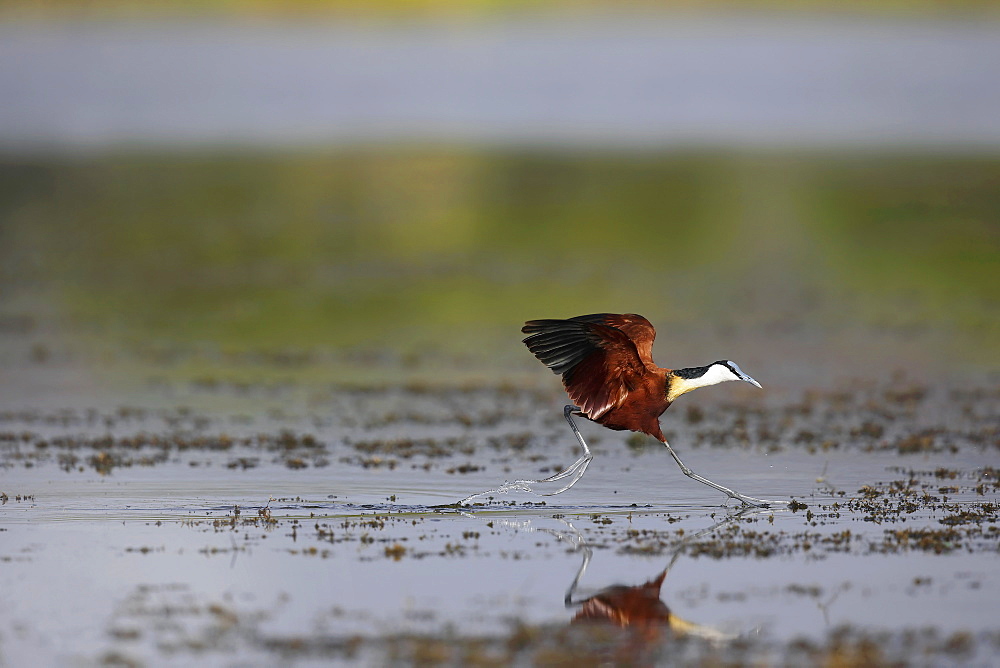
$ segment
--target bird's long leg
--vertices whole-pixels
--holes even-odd
[[[683,463],[683,462],[665,439],[662,442],[674,460],[678,465],[686,476],[711,487],[746,505],[754,506],[762,508],[766,508],[775,505],[783,505],[787,502],[760,499],[744,495],[709,480],[697,474]]]
[[[572,412],[577,408],[571,404],[564,407],[564,416],[585,453],[571,465],[562,471],[546,478],[538,480],[517,480],[506,482],[498,488],[471,495],[459,501],[457,505],[463,505],[476,498],[487,496],[493,494],[503,494],[513,491],[521,491],[538,494],[542,496],[553,496],[568,490],[582,478],[593,457],[593,455],[572,418]],[[559,481],[569,477],[569,483],[554,492],[535,492],[530,485],[542,484]]]

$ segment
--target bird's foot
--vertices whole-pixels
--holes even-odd
[[[529,486],[529,483],[534,483],[539,481],[516,480],[512,482],[506,481],[497,488],[470,495],[462,499],[455,504],[459,506],[465,505],[474,500],[479,498],[486,497],[496,494],[506,494],[510,492],[518,492],[535,493],[533,489]]]
[[[524,492],[542,496],[553,496],[568,490],[582,478],[594,456],[587,454],[579,459],[566,469],[556,474],[540,480],[522,480],[506,481],[497,488],[471,495],[459,501],[456,505],[464,505],[472,500],[494,494],[506,494],[510,492]],[[536,491],[533,486],[540,485],[545,485],[565,479],[569,478],[569,483],[554,491],[549,492],[543,491]]]
[[[744,507],[769,508],[778,507],[788,505],[788,502],[784,501],[761,499],[741,494],[737,492],[733,492],[730,496],[741,503]]]

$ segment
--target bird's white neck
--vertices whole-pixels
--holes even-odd
[[[712,364],[700,375],[692,377],[686,377],[682,375],[674,375],[671,380],[667,398],[670,402],[682,395],[695,389],[728,381],[742,380],[726,366],[719,364]]]
[[[692,389],[716,384],[727,381],[735,381],[741,379],[728,368],[720,364],[712,364],[704,374],[697,378],[689,379],[694,384]]]

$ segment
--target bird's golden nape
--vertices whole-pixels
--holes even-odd
[[[651,323],[641,315],[600,313],[561,319],[528,320],[522,329],[524,343],[531,353],[554,373],[561,376],[563,385],[573,403],[564,407],[564,416],[584,451],[583,455],[564,471],[540,480],[517,480],[505,483],[498,488],[466,497],[459,504],[491,494],[518,490],[549,496],[567,491],[582,478],[593,456],[573,419],[575,413],[613,430],[626,430],[648,434],[661,441],[685,475],[747,505],[766,507],[784,502],[769,501],[743,495],[696,474],[682,462],[664,437],[659,424],[659,417],[676,397],[697,388],[732,380],[740,380],[761,386],[731,361],[723,360],[705,366],[674,370],[658,367],[651,358],[655,331]],[[535,492],[533,486],[559,482],[561,488],[551,492]]]

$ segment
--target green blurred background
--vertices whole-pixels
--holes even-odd
[[[1000,159],[907,156],[699,155],[570,154],[422,148],[357,150],[319,154],[102,158],[79,161],[8,162],[2,165],[3,279],[10,307],[29,311],[40,297],[79,332],[129,342],[214,342],[230,350],[359,346],[414,351],[435,347],[472,352],[515,336],[521,320],[607,310],[638,311],[685,336],[724,325],[791,336],[806,327],[837,334],[851,323],[879,331],[940,329],[954,336],[948,357],[995,360],[998,347]]]
[[[926,358],[929,365],[997,368],[1000,353],[1000,155],[992,150],[897,148],[868,150],[696,147],[646,150],[453,142],[379,142],[309,148],[145,150],[0,154],[0,305],[7,333],[25,334],[36,362],[57,356],[61,347],[107,352],[94,365],[149,348],[225,352],[281,351],[308,361],[316,351],[390,356],[394,363],[471,365],[500,373],[528,360],[517,341],[523,320],[604,311],[640,311],[659,327],[658,361],[669,367],[699,363],[744,351],[759,363],[789,354],[805,369],[818,357],[828,369],[877,338],[885,347],[918,345],[907,357],[883,359],[877,347],[858,359],[903,365]],[[492,2],[242,3],[219,1],[202,3],[4,3],[5,17],[66,21],[122,11],[156,21],[158,11],[209,11],[237,19],[269,12],[379,12],[393,18],[428,12],[442,20],[476,10],[511,11],[524,7]],[[852,9],[905,18],[955,11],[990,12],[994,2],[851,3]],[[185,369],[192,374],[232,364],[232,359],[201,355]],[[678,3],[684,9],[732,10],[730,3]],[[565,12],[566,3],[550,3],[544,9]],[[746,3],[738,11],[760,10],[761,3]]]

